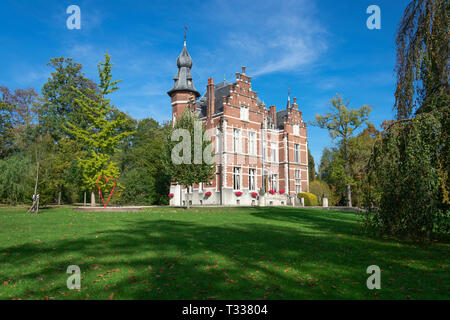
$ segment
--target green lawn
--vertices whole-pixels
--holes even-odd
[[[360,234],[357,214],[347,212],[291,208],[194,208],[190,210],[167,208],[153,208],[131,213],[98,213],[76,212],[67,207],[42,210],[38,216],[27,215],[24,208],[1,208],[0,209],[0,299],[251,299],[449,299],[450,280],[448,271],[450,245],[442,242],[424,245],[372,238]],[[381,290],[369,290],[366,286],[366,267],[377,264],[381,269]],[[66,285],[68,265],[79,265],[82,275],[81,290],[68,290]]]

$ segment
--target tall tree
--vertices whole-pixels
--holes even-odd
[[[314,159],[308,147],[308,168],[309,182],[313,182],[315,179],[316,178],[315,165]]]
[[[189,188],[194,184],[204,183],[210,180],[214,175],[216,167],[214,161],[211,140],[206,134],[206,129],[193,113],[187,109],[177,121],[172,129],[169,133],[167,144],[165,164],[168,172],[173,180],[183,186],[187,189],[186,198],[187,209],[189,209]],[[181,142],[178,142],[181,137]]]
[[[147,118],[139,121],[137,125],[136,133],[134,134],[130,143],[126,145],[121,154],[122,173],[120,181],[124,185],[125,189],[121,196],[121,201],[129,203],[142,204],[168,204],[168,197],[170,182],[170,177],[166,171],[164,165],[165,148],[167,137],[170,127],[169,123],[159,124],[155,119]]]
[[[414,111],[418,113],[431,111],[432,109],[448,106],[450,94],[448,84],[449,66],[448,62],[449,52],[448,29],[448,13],[450,9],[450,3],[446,0],[413,0],[407,6],[399,26],[396,42],[397,48],[397,62],[396,66],[397,78],[397,84],[395,94],[395,103],[394,108],[397,114],[397,119],[404,119],[410,117]]]
[[[86,78],[82,71],[82,65],[75,62],[70,58],[58,57],[60,58],[53,58],[46,64],[54,69],[51,76],[41,89],[42,97],[41,124],[46,133],[49,133],[56,142],[60,139],[68,135],[63,126],[68,122],[77,123],[79,127],[87,128],[86,118],[81,109],[77,108],[74,102],[76,98],[80,98],[79,92],[92,98],[95,96],[97,85],[91,80]]]
[[[349,140],[357,129],[368,120],[369,114],[371,110],[370,106],[364,105],[358,109],[348,109],[349,102],[344,102],[342,96],[337,95],[331,99],[331,112],[327,113],[324,115],[316,115],[315,120],[311,124],[328,130],[330,135],[333,139],[339,139],[343,147],[345,165],[346,181],[347,206],[352,206],[351,191],[351,186],[350,182],[351,176],[351,160],[349,156]]]
[[[6,158],[12,151],[14,147],[13,136],[13,126],[11,118],[11,114],[12,106],[10,105],[2,99],[0,99],[0,159]]]
[[[118,89],[117,85],[121,80],[112,81],[110,56],[105,53],[105,62],[99,63],[98,67],[100,82],[98,91],[88,88],[88,94],[86,94],[78,88],[73,88],[79,98],[75,98],[76,105],[86,118],[87,128],[83,128],[82,124],[69,122],[64,127],[66,132],[85,145],[89,151],[85,158],[78,158],[79,165],[82,170],[83,189],[91,191],[91,203],[95,204],[95,196],[94,192],[96,185],[98,176],[114,177],[116,180],[120,173],[118,163],[112,159],[114,153],[118,151],[118,147],[126,137],[134,133],[130,131],[121,131],[120,128],[124,128],[129,120],[123,113],[115,113],[110,101],[106,96]]]
[[[2,116],[3,119],[9,123],[10,129],[7,133],[10,137],[11,151],[17,152],[20,149],[25,150],[29,147],[30,141],[30,134],[34,129],[33,127],[36,123],[38,119],[39,108],[38,99],[38,95],[34,89],[15,89],[14,92],[10,91],[7,87],[0,86],[0,91],[2,95],[0,104]]]

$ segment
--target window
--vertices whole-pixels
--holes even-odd
[[[248,134],[248,154],[252,155],[256,155],[256,133],[251,131],[249,131]]]
[[[298,124],[294,124],[293,127],[293,133],[295,136],[299,136],[299,126]]]
[[[273,174],[269,175],[269,182],[268,180],[269,186],[269,190],[279,191],[278,190],[278,179],[277,174]]]
[[[278,144],[276,143],[271,143],[271,162],[278,162]]]
[[[233,170],[233,189],[235,190],[239,190],[240,188],[241,169],[240,167],[234,167]]]
[[[249,169],[249,190],[254,191],[252,190],[256,190],[256,169]]]
[[[267,143],[265,140],[263,143],[263,156],[266,162],[267,161],[269,160],[267,147]]]
[[[300,158],[299,148],[299,144],[294,144],[294,162],[298,163]]]
[[[216,135],[215,139],[216,143],[215,150],[216,153],[220,153],[221,151],[221,134],[220,130],[216,128]]]
[[[247,107],[242,106],[240,110],[240,116],[241,120],[245,121],[249,121],[249,108]]]
[[[240,134],[240,130],[241,129],[233,128],[233,151],[236,153],[241,152]]]
[[[301,175],[300,170],[295,170],[295,187],[296,193],[302,192],[301,191]]]

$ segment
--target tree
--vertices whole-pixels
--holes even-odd
[[[308,169],[309,181],[310,183],[314,181],[316,177],[315,168],[315,164],[314,159],[310,152],[309,147],[308,150]]]
[[[333,158],[333,151],[325,147],[322,152],[322,154],[320,162],[318,169],[319,170],[318,175],[319,179],[324,180],[326,181],[329,176],[329,174],[328,170]]]
[[[169,133],[167,144],[165,164],[168,172],[173,180],[187,189],[186,199],[187,209],[189,209],[189,189],[192,185],[206,182],[210,180],[214,175],[216,167],[214,161],[211,140],[206,134],[206,130],[202,124],[191,111],[185,110]],[[178,143],[181,137],[182,141]]]
[[[15,154],[3,160],[0,160],[0,202],[3,203],[15,204],[29,202],[33,193],[32,187],[31,186],[33,182],[32,176],[34,172],[31,161],[30,156],[24,153]]]
[[[38,94],[32,89],[15,89],[13,93],[6,87],[0,85],[0,91],[2,95],[0,104],[3,121],[8,128],[6,139],[7,145],[5,146],[10,152],[17,152],[25,150],[28,148],[31,141],[30,136],[38,119],[38,111],[39,105],[37,100]]]
[[[396,42],[397,48],[397,61],[396,65],[397,79],[394,108],[397,114],[397,119],[405,119],[411,116],[415,110],[417,113],[428,112],[434,109],[449,106],[449,95],[448,78],[449,70],[448,59],[449,53],[448,30],[448,12],[450,8],[450,3],[446,0],[413,0],[407,6],[399,26]]]
[[[428,113],[422,113],[410,120],[398,122],[383,131],[380,137],[376,142],[368,165],[365,183],[367,190],[366,208],[375,212],[366,215],[365,226],[374,227],[378,234],[401,236],[417,240],[432,239],[442,234],[448,234],[450,229],[449,216],[450,209],[448,176],[450,153],[448,146],[448,133],[450,126],[450,113],[446,107],[447,112],[443,113],[438,109]]]
[[[358,128],[367,121],[371,109],[368,105],[364,105],[358,109],[348,109],[349,102],[344,103],[343,98],[337,95],[331,99],[331,111],[322,116],[320,115],[316,115],[315,120],[312,124],[321,128],[326,128],[333,139],[340,138],[340,141],[343,147],[345,167],[345,176],[347,200],[347,206],[352,206],[351,191],[350,179],[351,171],[351,160],[349,157],[349,151],[348,149],[349,139]]]
[[[105,98],[109,94],[119,89],[117,85],[120,81],[112,81],[111,70],[110,56],[105,53],[105,61],[98,65],[99,76],[100,80],[99,91],[87,87],[88,94],[77,88],[72,88],[76,93],[75,103],[79,110],[86,118],[87,129],[84,129],[82,124],[78,123],[69,122],[64,127],[67,133],[71,135],[77,140],[85,144],[88,150],[85,158],[78,158],[78,162],[82,172],[82,177],[83,189],[91,192],[91,203],[95,205],[95,197],[94,192],[97,182],[99,176],[113,177],[117,179],[120,173],[118,163],[112,160],[113,154],[118,151],[118,147],[126,137],[131,135],[135,132],[127,131],[120,132],[120,128],[125,127],[128,120],[123,113],[116,113],[110,104],[110,100]]]
[[[67,122],[76,123],[80,127],[87,128],[87,124],[85,115],[79,107],[78,109],[74,102],[76,98],[80,98],[80,92],[94,99],[97,89],[97,85],[91,80],[86,78],[82,72],[82,65],[75,62],[70,58],[58,57],[60,58],[53,58],[46,64],[55,70],[51,76],[41,89],[42,95],[42,104],[40,122],[45,132],[50,134],[56,142],[65,137],[68,133],[64,130],[64,126]]]
[[[319,200],[321,205],[322,203],[323,205],[323,197],[325,197],[331,202],[329,203],[334,203],[333,200],[333,196],[331,191],[328,185],[325,181],[319,180],[314,180],[316,181],[312,181],[309,185],[309,192],[315,194]]]
[[[450,120],[450,98],[448,86],[448,53],[448,12],[450,5],[446,0],[413,0],[406,8],[398,31],[397,42],[397,84],[394,109],[397,113],[397,121],[383,123],[384,130],[376,142],[368,165],[366,185],[367,190],[366,205],[371,211],[366,217],[365,226],[374,227],[378,233],[412,238],[417,240],[432,239],[441,234],[448,234],[450,228],[449,221],[449,183],[450,153],[449,142]]]
[[[156,120],[149,118],[138,121],[136,132],[132,137],[132,141],[124,147],[120,160],[122,173],[120,180],[125,189],[121,196],[121,201],[128,203],[143,204],[168,204],[168,197],[170,182],[170,177],[166,172],[164,165],[165,147],[168,133],[170,128],[169,124],[159,124]]]
[[[13,130],[13,126],[12,122],[11,117],[12,106],[7,103],[0,98],[0,159],[3,159],[10,155],[14,147]]]

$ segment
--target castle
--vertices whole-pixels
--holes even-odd
[[[268,110],[258,97],[257,92],[252,90],[251,77],[247,76],[243,66],[241,72],[236,72],[236,80],[233,84],[225,81],[213,84],[213,78],[208,79],[206,90],[203,96],[195,89],[191,73],[193,62],[187,50],[185,39],[183,49],[177,60],[178,72],[174,79],[174,86],[168,93],[171,99],[172,111],[172,121],[175,122],[187,108],[194,112],[212,134],[212,142],[215,155],[216,171],[215,177],[211,181],[191,186],[188,190],[180,185],[172,184],[169,190],[173,195],[169,203],[173,206],[186,206],[186,192],[189,191],[189,200],[191,205],[298,205],[297,193],[308,191],[307,129],[295,97],[292,104],[288,95],[286,108],[278,112],[273,104]]]

